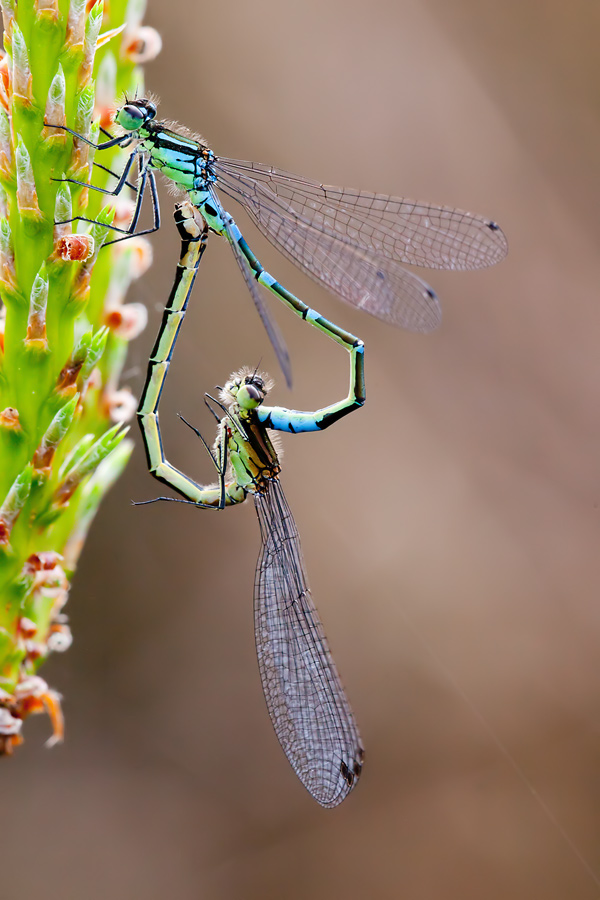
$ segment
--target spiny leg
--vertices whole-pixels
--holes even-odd
[[[125,147],[132,141],[132,136],[129,132],[120,136],[112,137],[107,141],[96,144],[81,134],[66,126],[62,125],[54,124],[44,121],[44,126],[63,131],[72,135],[87,145],[96,150],[105,150],[116,146]],[[104,129],[99,128],[106,135],[110,134]]]
[[[181,498],[177,498],[165,496],[160,496],[148,500],[140,501],[131,501],[131,505],[136,506],[149,505],[158,502],[176,502],[197,507],[201,505],[192,500],[188,500]],[[206,508],[216,508],[211,506]]]
[[[238,416],[237,416],[221,402],[210,394],[206,393],[205,396],[205,404],[217,420],[217,421],[221,421],[208,402],[209,400],[216,404],[224,413],[226,417],[230,420],[234,427],[240,434],[244,440],[248,440],[248,436]]]
[[[112,140],[116,137],[112,134],[106,129],[100,125],[98,125],[98,128],[101,133],[106,136],[109,140]]]
[[[103,188],[99,186],[89,184],[86,182],[75,179],[66,178],[62,179],[52,179],[53,181],[64,182],[88,188],[99,193],[110,196],[118,196],[121,192],[127,183],[127,178],[135,160],[139,155],[138,150],[134,150],[129,156],[122,172],[120,176],[117,184],[114,189]],[[66,224],[66,222],[55,223],[58,224]]]
[[[130,156],[115,188],[111,190],[92,185],[73,179],[54,179],[89,188],[108,196],[118,196],[125,186],[132,187],[127,180],[134,159],[138,155],[139,168],[138,177],[139,181],[138,186],[133,188],[136,192],[136,201],[133,215],[130,224],[126,229],[107,223],[101,223],[105,228],[119,233],[124,236],[111,241],[105,242],[105,246],[137,236],[153,233],[161,227],[160,207],[154,172],[148,166],[147,161],[141,162],[136,150]],[[153,214],[153,227],[136,232],[135,229],[138,223],[147,183],[149,184]],[[92,224],[99,224],[94,220],[81,215],[55,223],[61,225],[77,221],[81,221]]]
[[[109,168],[98,163],[94,160],[93,166],[101,169],[116,178],[120,178],[120,174],[116,173]],[[115,136],[102,126],[98,124],[98,128],[101,133],[106,136],[109,140],[113,140]],[[126,186],[133,190],[137,190],[136,186],[126,181]]]
[[[115,178],[119,179],[122,176],[117,172],[115,172],[110,168],[99,163],[95,161],[92,164],[94,168],[100,169]],[[137,186],[128,181],[126,181],[124,185],[132,190],[137,192]],[[75,183],[82,184],[81,182],[77,182]],[[86,186],[90,187],[90,185],[86,185]]]
[[[218,423],[221,421],[219,417],[216,413],[212,408],[208,401],[207,397],[211,396],[209,395],[205,395],[205,401],[204,401],[207,408],[213,416],[217,422]]]
[[[179,413],[178,416],[196,435],[201,441],[205,449],[217,470],[221,492],[220,502],[218,508],[223,509],[226,504],[226,485],[225,478],[227,470],[228,456],[228,449],[227,436],[225,432],[224,424],[219,420],[219,430],[217,443],[218,451],[218,460],[215,456],[198,428],[191,424]]]
[[[136,202],[136,208],[128,229],[124,231],[123,236],[107,242],[102,246],[108,246],[115,243],[127,240],[133,237],[149,234],[159,230],[161,225],[160,206],[155,177],[154,173],[147,165],[140,173],[141,177]],[[150,192],[153,215],[153,226],[150,228],[135,232],[135,230],[141,210],[142,201],[146,186],[146,178],[150,188]],[[121,230],[119,229],[113,228],[113,230]]]
[[[118,196],[125,186],[136,192],[136,203],[131,222],[126,229],[107,223],[101,223],[84,216],[76,216],[69,219],[55,222],[56,226],[80,221],[92,224],[102,224],[106,229],[120,233],[122,237],[104,243],[105,246],[136,236],[150,234],[160,229],[160,208],[154,173],[150,170],[146,161],[140,162],[139,150],[135,148],[130,155],[121,174],[115,173],[111,169],[96,162],[92,164],[119,179],[114,189],[110,190],[75,179],[51,179],[55,181],[62,181],[90,189],[109,196]],[[63,125],[55,125],[45,122],[46,126],[69,133],[87,145],[97,150],[102,150],[117,146],[124,148],[132,142],[133,138],[130,132],[115,138],[100,125],[100,131],[110,139],[96,144],[81,134]],[[140,215],[147,180],[150,186],[153,215],[153,227],[135,232]],[[127,180],[136,156],[139,164],[138,183],[137,187]]]
[[[186,420],[184,416],[178,413],[178,418],[189,428],[193,431],[200,440],[216,468],[219,473],[221,472],[221,467],[203,436],[197,427]]]
[[[179,418],[198,436],[218,472],[219,496],[218,503],[214,504],[215,494],[214,488],[201,488],[202,493],[212,501],[207,503],[197,499],[186,499],[160,496],[146,501],[133,501],[133,505],[146,505],[160,501],[177,502],[192,505],[196,507],[221,510],[225,508],[226,502],[227,487],[225,479],[227,468],[227,442],[221,422],[217,441],[218,451],[218,460],[214,455],[200,431],[179,414]]]

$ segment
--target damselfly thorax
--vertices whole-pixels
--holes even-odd
[[[238,485],[251,493],[262,493],[267,489],[270,482],[279,475],[281,469],[276,451],[265,427],[259,420],[255,410],[241,410],[237,407],[234,412],[243,428],[243,432],[228,418],[221,420],[228,444],[229,458],[233,474]]]
[[[215,158],[213,153],[202,140],[185,137],[169,129],[165,123],[150,121],[139,133],[141,140],[137,148],[146,155],[150,167],[159,171],[168,179],[187,191],[199,190],[204,191],[217,179],[211,168]]]

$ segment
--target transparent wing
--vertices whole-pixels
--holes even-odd
[[[351,244],[343,242],[333,235],[298,226],[290,216],[282,213],[277,203],[266,197],[261,199],[261,219],[253,215],[251,206],[246,207],[260,231],[275,244],[281,252],[303,271],[338,297],[388,323],[418,332],[430,332],[441,322],[441,308],[434,290],[420,278],[394,261],[366,253]],[[229,188],[221,185],[224,193],[229,194]]]
[[[211,194],[219,210],[226,229],[229,244],[243,276],[254,303],[275,353],[286,380],[287,386],[291,388],[292,384],[291,362],[288,349],[280,330],[268,310],[262,298],[258,285],[252,276],[247,263],[241,251],[230,230],[228,215],[223,209],[213,189]]]
[[[279,482],[272,480],[266,493],[253,495],[261,530],[262,544],[255,577],[254,606],[256,646],[262,683],[269,713],[279,741],[298,777],[316,800],[325,807],[334,807],[345,798],[358,779],[362,768],[363,752],[360,737],[308,587],[297,528]]]
[[[322,233],[335,235],[342,240],[375,255],[414,265],[445,269],[476,269],[495,264],[505,257],[508,248],[506,238],[497,224],[489,219],[457,209],[357,190],[324,185],[264,164],[219,157],[214,164],[217,176],[257,220],[262,222],[262,202],[266,199],[278,198],[280,213],[293,219],[297,227],[306,227]],[[277,242],[275,223],[263,222],[271,241]]]

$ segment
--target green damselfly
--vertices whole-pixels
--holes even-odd
[[[444,269],[476,269],[497,263],[507,254],[507,240],[498,225],[489,219],[456,209],[351,189],[327,186],[264,164],[216,156],[201,137],[193,136],[178,126],[156,120],[157,106],[148,99],[127,100],[117,111],[115,121],[125,132],[97,145],[80,135],[76,136],[96,148],[133,147],[125,167],[114,190],[90,187],[116,197],[126,185],[135,159],[138,163],[138,183],[135,210],[128,229],[113,228],[125,239],[135,234],[146,189],[149,185],[154,213],[153,227],[137,233],[150,233],[161,225],[154,170],[185,191],[202,215],[210,230],[227,238],[274,347],[289,385],[291,378],[289,357],[282,337],[266,311],[256,281],[283,300],[289,299],[290,293],[263,268],[221,202],[219,191],[239,202],[266,238],[297,266],[339,298],[387,322],[410,330],[428,332],[439,325],[442,310],[434,290],[400,263]]]
[[[306,432],[322,430],[364,404],[363,342],[304,307],[306,320],[346,348],[350,358],[350,389],[346,399],[312,413],[263,405],[270,386],[266,377],[248,368],[233,374],[221,392],[220,400],[206,395],[225,414],[220,418],[206,401],[218,422],[217,438],[212,450],[193,426],[218,471],[218,484],[204,487],[173,466],[165,457],[160,431],[158,407],[174,347],[206,243],[207,227],[193,205],[185,201],[176,208],[175,219],[182,241],[180,261],[149,366],[138,413],[150,470],[157,479],[175,489],[184,499],[165,497],[156,499],[193,504],[199,508],[220,509],[243,502],[251,493],[260,524],[261,548],[256,571],[254,594],[255,637],[261,679],[270,717],[283,750],[305,787],[323,807],[338,806],[355,784],[362,770],[363,750],[358,730],[309,591],[297,529],[279,480],[280,464],[268,431]]]

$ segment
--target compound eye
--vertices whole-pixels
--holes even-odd
[[[255,384],[246,384],[246,390],[250,398],[257,403],[262,401],[263,397],[262,391],[259,390]]]
[[[145,117],[144,112],[137,106],[130,104],[126,104],[123,108],[123,113],[133,120],[142,121]]]
[[[136,131],[141,127],[146,118],[144,111],[139,106],[128,103],[118,110],[115,121],[127,131]]]
[[[146,116],[147,120],[156,118],[157,112],[157,108],[155,104],[150,101],[147,101],[146,112]]]

